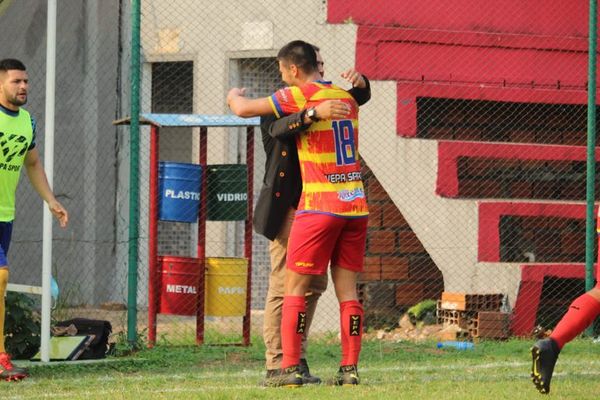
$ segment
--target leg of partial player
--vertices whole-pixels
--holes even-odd
[[[335,265],[332,269],[332,277],[340,307],[340,320],[342,357],[335,384],[340,385],[355,385],[360,383],[357,367],[361,350],[362,336],[364,313],[362,304],[358,300],[358,296],[356,288],[357,280],[357,273]]]
[[[596,287],[574,300],[566,313],[553,331],[549,338],[540,340],[531,348],[532,364],[531,377],[534,384],[540,393],[547,394],[550,392],[550,385],[554,368],[560,352],[565,345],[572,340],[590,325],[600,313],[600,289]]]
[[[16,367],[12,364],[11,359],[5,348],[5,338],[4,334],[5,320],[5,297],[9,274],[9,269],[5,266],[0,268],[0,347],[0,378],[7,381],[23,379],[28,376],[27,371],[22,368]]]

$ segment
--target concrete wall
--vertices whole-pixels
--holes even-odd
[[[448,199],[437,196],[435,192],[437,173],[437,141],[411,138],[403,138],[392,134],[382,135],[381,132],[394,132],[396,102],[388,100],[396,96],[396,82],[379,81],[371,83],[373,92],[378,94],[361,110],[361,145],[360,152],[407,221],[444,276],[444,287],[446,291],[474,293],[508,293],[511,300],[516,299],[520,272],[518,264],[488,264],[477,263],[477,237],[478,225],[477,202],[470,200]],[[380,118],[388,114],[390,118]]]

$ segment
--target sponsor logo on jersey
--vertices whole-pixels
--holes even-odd
[[[361,173],[358,171],[355,172],[326,174],[326,179],[331,183],[342,183],[347,182],[360,181],[361,179]]]
[[[12,165],[0,162],[0,169],[11,172],[20,171],[21,167],[21,165]]]
[[[9,134],[4,132],[0,132],[0,151],[2,158],[6,163],[10,163],[15,156],[21,157],[25,154],[29,146],[29,144],[26,137],[18,134]],[[20,164],[17,169],[9,169],[6,167],[2,169],[13,171],[17,171],[20,170]]]
[[[285,88],[283,88],[278,90],[279,95],[284,103],[290,102],[289,101]]]
[[[361,188],[354,188],[356,189],[348,190],[342,190],[338,192],[338,199],[341,201],[345,202],[349,202],[354,200],[358,198],[365,198],[364,190]]]

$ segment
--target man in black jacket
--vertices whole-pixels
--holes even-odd
[[[341,102],[334,100],[321,103],[309,113],[305,110],[282,118],[278,120],[273,115],[261,117],[261,129],[263,145],[266,153],[265,175],[254,213],[253,223],[256,232],[271,240],[269,248],[271,260],[271,270],[264,314],[263,336],[266,347],[266,356],[267,379],[278,373],[282,359],[281,336],[281,320],[284,291],[285,266],[288,237],[302,189],[302,182],[295,139],[295,135],[307,129],[314,120],[345,116],[345,105]],[[316,308],[318,300],[327,287],[327,275],[313,277],[306,299],[306,328],[302,343],[301,364],[301,372],[303,376],[303,383],[321,383],[320,378],[310,375],[306,358],[307,336]],[[348,69],[340,75],[354,86],[349,91],[360,106],[371,98],[369,80],[353,69]],[[324,64],[318,49],[315,47],[319,72],[324,75]]]

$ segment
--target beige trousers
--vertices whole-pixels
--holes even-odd
[[[279,369],[282,357],[281,338],[281,322],[286,266],[287,245],[292,224],[294,219],[295,209],[291,208],[287,214],[279,235],[270,244],[271,270],[264,314],[263,337],[266,347],[266,369]],[[328,278],[326,274],[321,276],[314,276],[306,296],[306,330],[302,341],[301,358],[306,358],[307,338],[319,297],[327,288]]]

